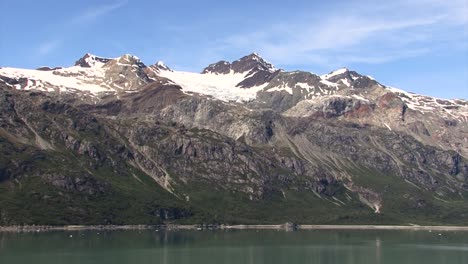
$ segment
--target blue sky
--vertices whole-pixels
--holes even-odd
[[[116,57],[128,53],[136,55],[149,65],[160,59],[176,70],[201,71],[207,64],[221,60],[234,60],[253,52],[258,52],[263,57],[277,66],[286,70],[300,69],[322,74],[341,67],[346,67],[375,78],[384,84],[410,91],[445,98],[468,98],[468,0],[415,0],[371,1],[359,0],[337,1],[202,1],[162,1],[138,0],[130,1],[108,0],[97,1],[29,0],[0,0],[1,15],[0,20],[0,66],[31,68],[45,65],[54,66],[68,66],[87,52],[106,57]]]

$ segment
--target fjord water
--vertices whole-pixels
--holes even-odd
[[[28,233],[0,233],[0,263],[10,264],[25,263],[46,264],[61,263],[71,264],[78,263],[114,264],[123,263],[201,263],[205,264],[216,263],[270,263],[327,263],[388,264],[400,263],[449,264],[468,263],[468,232],[389,231],[380,231],[306,230],[290,232],[272,230],[212,231],[166,231],[147,230],[143,231],[95,231]]]

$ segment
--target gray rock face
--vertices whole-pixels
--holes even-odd
[[[113,84],[113,86],[120,90],[124,90],[127,91],[131,90],[135,90],[151,81],[145,71],[145,69],[148,67],[137,58],[128,54],[123,56],[116,60],[111,60],[107,62],[103,67],[107,69],[105,73],[105,80]]]
[[[332,87],[322,82],[319,76],[308,72],[296,71],[294,72],[276,72],[268,82],[268,85],[261,91],[257,95],[258,98],[257,103],[264,108],[270,108],[280,112],[285,111],[296,105],[299,101],[311,99],[322,96],[335,94],[339,91],[338,87]]]
[[[263,70],[258,71],[252,70],[253,71],[249,72],[248,77],[236,85],[237,87],[246,88],[250,88],[256,86],[260,86],[271,81],[274,77],[280,73],[280,71],[279,70],[274,72]]]
[[[307,116],[323,117],[328,118],[333,118],[343,116],[347,117],[350,116],[355,116],[362,117],[366,115],[370,115],[374,110],[376,106],[368,101],[360,100],[352,97],[346,96],[331,96],[333,97],[328,97],[318,100],[305,101],[301,102],[295,107],[285,112],[285,115],[290,116],[302,117]]]

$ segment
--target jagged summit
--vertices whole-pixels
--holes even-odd
[[[130,54],[125,54],[115,59],[122,63],[128,63],[128,64],[141,62],[140,58],[134,55]]]
[[[339,85],[343,85],[347,87],[354,88],[367,88],[371,87],[375,85],[382,85],[376,81],[372,78],[362,75],[355,71],[349,69],[345,67],[343,67],[329,73],[320,76],[322,79]]]
[[[110,61],[112,59],[108,58],[99,57],[90,53],[86,53],[85,55],[75,62],[74,66],[79,66],[87,68],[89,68],[98,64],[104,64]]]
[[[237,60],[232,63],[232,67],[235,72],[243,72],[255,70],[257,71],[261,71],[274,72],[278,70],[270,63],[265,60],[256,53],[252,53]]]
[[[211,64],[207,67],[203,69],[202,74],[212,73],[217,74],[229,74],[231,70],[231,63],[223,60],[212,64]]]
[[[162,61],[157,61],[156,64],[156,66],[165,67],[166,67],[165,63]]]
[[[202,71],[203,74],[209,73],[218,74],[227,74],[231,72],[236,73],[248,73],[248,76],[258,72],[267,72],[272,73],[278,70],[270,63],[265,60],[257,53],[252,53],[237,60],[230,62],[222,60],[215,63],[211,64]]]
[[[114,60],[116,61],[118,65],[123,66],[132,66],[132,65],[142,69],[142,68],[146,68],[146,66],[140,59],[140,58],[134,55],[129,54],[125,54],[121,56],[112,60],[113,62]]]
[[[121,56],[114,58],[107,58],[98,56],[90,53],[86,53],[83,57],[76,61],[74,65],[86,68],[90,68],[96,66],[101,66],[101,67],[111,61],[113,61],[117,64],[122,65],[135,65],[139,67],[145,67],[144,63],[136,56],[131,54],[125,54]]]
[[[167,66],[163,61],[157,61],[155,64],[151,65],[151,68],[159,72],[160,71],[172,71],[172,69]]]

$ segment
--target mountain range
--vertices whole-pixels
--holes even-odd
[[[411,93],[382,84],[373,78],[343,67],[322,76],[306,71],[285,71],[277,68],[254,52],[233,62],[221,61],[209,65],[199,73],[175,71],[161,61],[147,66],[138,57],[128,54],[115,58],[105,58],[87,53],[70,67],[41,67],[34,70],[0,67],[0,225],[43,224],[57,225],[80,224],[241,223],[281,223],[286,222],[318,224],[468,224],[468,101],[464,99],[443,99]]]

